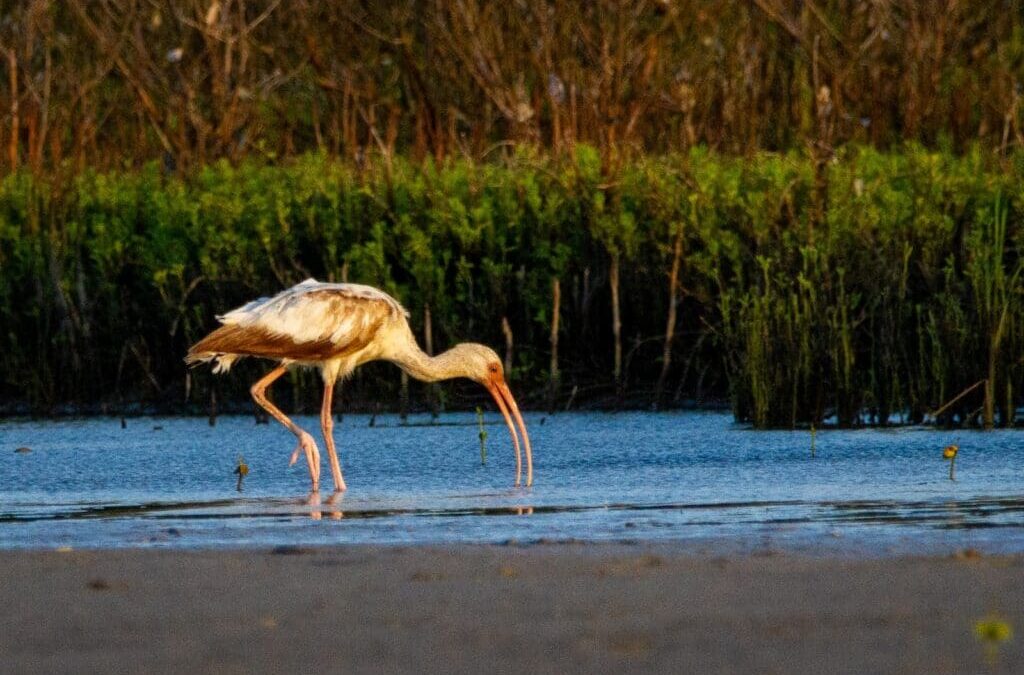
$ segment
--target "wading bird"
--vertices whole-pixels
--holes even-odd
[[[333,439],[332,400],[334,385],[361,364],[375,360],[391,361],[417,380],[431,382],[462,377],[481,383],[493,396],[511,435],[516,457],[516,486],[521,484],[522,468],[520,446],[512,418],[517,422],[526,451],[526,486],[532,485],[532,451],[525,424],[504,377],[502,362],[492,349],[475,343],[462,343],[437,356],[429,356],[419,348],[407,321],[408,313],[392,296],[368,285],[324,283],[309,279],[274,296],[258,299],[218,317],[222,325],[191,347],[185,361],[190,365],[214,361],[213,373],[226,373],[237,359],[248,356],[277,360],[279,365],[251,387],[252,398],[264,409],[297,436],[298,444],[290,458],[293,465],[301,452],[305,454],[314,491],[319,488],[320,454],[314,439],[279,410],[266,396],[266,389],[293,365],[319,367],[324,385],[321,424],[335,487],[338,491],[346,489]]]

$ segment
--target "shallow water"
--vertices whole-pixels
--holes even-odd
[[[330,499],[330,471],[323,451],[323,493],[311,497],[304,462],[287,467],[295,439],[279,426],[256,426],[251,417],[221,417],[214,428],[196,418],[136,418],[123,431],[117,419],[0,422],[0,548],[79,547],[201,547],[367,543],[394,544],[568,540],[595,541],[682,541],[698,550],[913,553],[975,547],[990,552],[1024,552],[1024,435],[1017,431],[943,432],[921,429],[820,431],[812,459],[809,432],[756,432],[732,423],[730,415],[717,413],[572,413],[545,418],[536,412],[526,416],[535,448],[535,486],[514,489],[514,459],[505,429],[497,417],[489,417],[488,461],[482,466],[474,414],[444,415],[432,426],[428,417],[414,418],[403,428],[394,417],[380,417],[372,429],[366,416],[346,415],[335,431],[349,489],[339,500]],[[960,443],[955,482],[950,480],[941,449],[949,443]],[[233,472],[240,453],[251,468],[240,493]],[[299,417],[299,424],[313,431],[318,420]]]

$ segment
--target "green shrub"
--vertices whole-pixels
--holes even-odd
[[[501,345],[501,319],[507,317],[515,337],[514,379],[527,400],[540,401],[546,380],[552,275],[562,279],[561,378],[594,400],[608,402],[624,394],[613,387],[609,268],[612,255],[620,258],[626,402],[645,403],[658,377],[668,298],[667,278],[675,232],[683,231],[682,297],[669,384],[677,404],[696,397],[730,399],[736,418],[762,427],[818,424],[833,415],[839,424],[886,423],[894,414],[914,422],[980,379],[989,383],[944,412],[943,422],[1010,422],[1019,399],[1022,345],[1021,262],[1024,157],[999,164],[976,151],[962,156],[910,146],[886,154],[866,147],[845,148],[827,168],[827,193],[815,185],[812,161],[800,153],[729,157],[698,149],[686,155],[647,156],[604,176],[597,153],[582,145],[573,158],[560,160],[524,151],[503,162],[476,164],[466,160],[417,164],[401,159],[358,167],[314,153],[282,166],[217,163],[185,179],[164,175],[155,165],[138,172],[84,173],[64,183],[14,173],[0,184],[0,400],[47,412],[64,403],[105,405],[110,410],[136,400],[171,408],[201,404],[214,378],[199,372],[188,380],[181,360],[189,344],[215,326],[215,314],[309,277],[370,283],[397,295],[409,309],[417,332],[429,303],[437,348],[468,339]],[[390,368],[374,367],[345,386],[348,405],[396,395],[397,377]],[[221,399],[244,401],[251,363],[243,375],[221,381]],[[316,396],[315,378],[298,377],[295,399],[300,405]],[[454,406],[472,406],[469,390],[455,387]],[[826,204],[824,219],[813,218],[815,203]]]

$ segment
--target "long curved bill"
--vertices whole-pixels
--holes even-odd
[[[485,383],[486,387],[494,399],[503,416],[512,439],[516,457],[516,486],[521,485],[522,471],[522,465],[520,443],[512,420],[513,415],[522,435],[522,439],[525,446],[527,469],[526,487],[532,486],[532,453],[530,441],[524,422],[514,398],[503,378],[499,376]]]

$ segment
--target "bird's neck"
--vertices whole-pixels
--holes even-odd
[[[436,356],[432,356],[423,351],[416,342],[411,333],[401,346],[397,353],[390,359],[412,377],[418,380],[426,382],[434,382],[463,376],[462,368],[455,349],[448,350]]]

